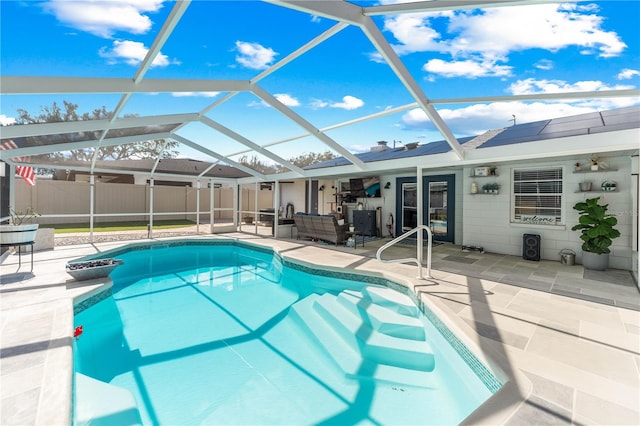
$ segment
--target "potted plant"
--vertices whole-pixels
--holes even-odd
[[[499,191],[499,185],[496,183],[487,183],[482,186],[482,189],[484,193],[488,193],[497,194]]]
[[[602,205],[598,203],[600,197],[584,200],[586,201],[576,203],[573,208],[579,212],[579,223],[571,228],[575,231],[577,230],[581,231],[580,239],[583,241],[582,248],[583,253],[582,262],[584,267],[588,269],[599,270],[605,270],[608,268],[610,248],[612,240],[620,236],[620,232],[613,227],[617,224],[617,218],[607,213],[608,208],[607,204]]]
[[[600,169],[606,169],[608,168],[608,164],[602,161],[599,156],[598,156],[594,154],[590,157],[591,165],[591,170],[593,171],[597,171]]]
[[[353,232],[355,231],[355,227],[354,225],[350,223],[348,226],[349,226],[349,232]]]
[[[35,241],[37,231],[39,225],[36,223],[27,223],[40,216],[41,215],[30,207],[23,211],[19,211],[14,209],[10,209],[10,224],[4,225],[0,225],[0,244],[4,246],[17,246],[27,243],[31,243]]]
[[[254,219],[253,216],[249,215],[247,215],[243,217],[243,222],[246,224],[252,224]]]

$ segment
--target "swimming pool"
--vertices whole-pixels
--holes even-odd
[[[75,322],[84,332],[74,344],[75,372],[128,391],[134,396],[142,424],[458,424],[500,387],[496,379],[480,378],[461,355],[405,294],[384,286],[381,278],[319,271],[285,261],[268,250],[252,248],[242,243],[182,243],[136,246],[101,255],[125,260],[112,274],[114,284],[110,295],[104,294],[75,315]],[[76,395],[76,408],[83,395]]]

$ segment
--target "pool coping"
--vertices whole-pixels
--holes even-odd
[[[416,265],[395,264],[392,268],[375,260],[376,243],[356,250],[291,239],[278,239],[238,232],[221,235],[190,236],[192,240],[208,239],[240,240],[274,250],[291,259],[309,261],[321,268],[342,268],[385,276],[410,288],[418,299],[424,299],[471,350],[477,348],[494,373],[504,372],[505,385],[466,419],[462,424],[640,424],[638,364],[640,353],[640,311],[546,291],[535,286],[540,281],[528,281],[525,286],[501,280],[500,270],[508,268],[529,268],[530,264],[515,256],[481,255],[479,260],[488,272],[479,274],[475,269],[470,275],[462,264],[459,269],[445,258],[456,250],[445,245],[434,248],[434,287],[427,281],[416,280]],[[72,281],[63,269],[65,261],[146,240],[114,241],[57,247],[53,250],[36,252],[33,273],[19,272],[17,254],[2,260],[1,290],[2,405],[0,424],[69,424],[71,410],[70,387],[73,320],[72,298],[91,291],[92,283]],[[554,273],[557,264],[544,262],[539,270]],[[616,280],[593,283],[616,289]],[[571,285],[573,274],[563,268],[560,272],[569,276],[563,285]],[[406,250],[398,250],[400,257],[406,257]],[[169,236],[154,241],[172,241]]]
[[[254,249],[278,257],[283,265],[312,274],[360,281],[364,277],[366,283],[385,286],[396,290],[408,295],[490,392],[491,396],[464,419],[461,424],[493,423],[498,424],[505,423],[518,409],[532,390],[532,384],[526,376],[518,371],[507,373],[502,367],[505,363],[498,352],[488,355],[478,347],[477,340],[468,337],[477,334],[462,322],[452,320],[457,317],[445,312],[430,299],[415,290],[416,283],[404,276],[387,271],[355,270],[315,263],[289,257],[273,246],[265,245],[260,242],[240,240],[236,238],[217,237],[200,239],[180,238],[163,241],[130,242],[119,247],[95,254],[81,257],[73,261],[82,261],[116,257],[120,254],[134,250],[144,250],[155,247],[172,247],[188,245],[201,246],[213,246],[229,245]],[[92,288],[87,292],[76,295],[73,299],[73,311],[74,315],[111,295],[112,281],[108,278],[102,285]]]

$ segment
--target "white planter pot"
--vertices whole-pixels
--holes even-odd
[[[18,245],[35,241],[39,224],[26,224],[24,225],[0,225],[0,243],[4,246]]]

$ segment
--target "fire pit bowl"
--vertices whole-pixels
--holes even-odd
[[[123,261],[119,259],[109,258],[99,259],[67,263],[65,271],[77,280],[86,280],[106,277],[119,265],[123,264]]]

